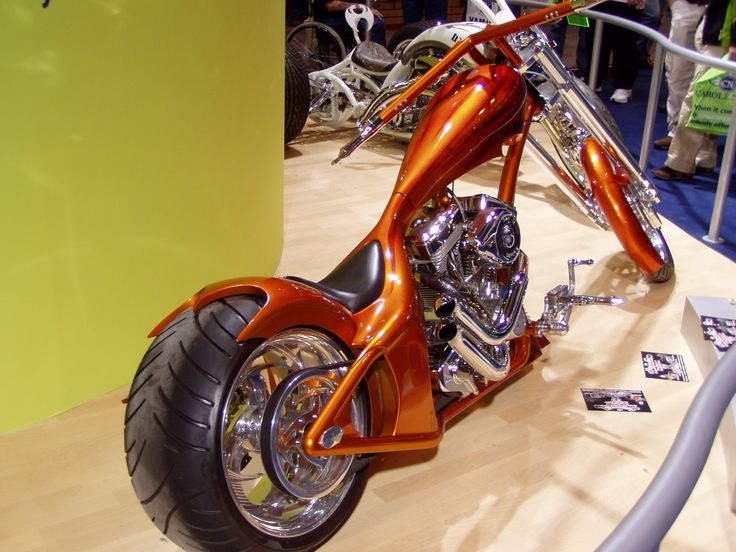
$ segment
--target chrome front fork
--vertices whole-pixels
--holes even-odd
[[[575,266],[582,265],[591,265],[595,262],[591,259],[568,259],[568,285],[560,284],[545,295],[543,312],[537,323],[537,331],[540,336],[545,333],[557,335],[565,335],[569,329],[569,319],[573,307],[597,304],[615,306],[623,303],[623,299],[616,296],[575,295]]]

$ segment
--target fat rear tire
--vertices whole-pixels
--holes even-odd
[[[326,541],[343,524],[358,502],[367,478],[367,469],[356,473],[346,493],[326,520],[303,534],[295,534],[282,538],[261,531],[242,514],[231,492],[223,463],[223,420],[229,405],[235,379],[247,363],[260,342],[239,342],[235,339],[260,310],[263,301],[251,296],[236,296],[218,300],[195,312],[187,310],[175,319],[154,341],[142,361],[131,386],[126,411],[124,436],[127,466],[135,492],[144,510],[160,531],[176,544],[186,550],[227,552],[234,551],[263,551],[300,552],[314,549]]]

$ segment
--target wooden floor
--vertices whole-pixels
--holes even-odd
[[[654,287],[644,284],[612,234],[598,230],[577,213],[532,161],[523,163],[518,201],[524,248],[531,262],[527,309],[531,318],[540,315],[543,293],[565,279],[567,257],[594,257],[601,262],[578,272],[578,292],[621,295],[627,302],[621,307],[585,307],[573,313],[570,334],[553,338],[543,357],[526,373],[451,426],[437,450],[379,458],[357,511],[324,551],[592,551],[621,519],[650,481],[661,462],[703,377],[679,332],[686,295],[735,296],[736,266],[667,222],[664,231],[677,262],[677,280]],[[0,436],[0,551],[165,551],[177,548],[156,530],[137,503],[126,474],[122,439],[123,399],[128,389],[123,388],[29,429]],[[402,154],[402,145],[383,136],[335,168],[328,163],[351,134],[348,130],[310,128],[285,151],[286,244],[279,272],[320,279],[371,228],[391,189]],[[723,449],[718,438],[698,485],[662,546],[662,551],[736,551],[736,515],[730,512]],[[587,412],[579,389],[583,387],[642,388],[653,409],[651,414]],[[689,384],[644,378],[640,355],[641,350],[683,354],[690,379]],[[474,171],[455,186],[459,194],[492,193],[500,165],[493,162]]]

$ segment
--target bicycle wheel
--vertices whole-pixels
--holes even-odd
[[[345,47],[341,38],[330,26],[317,22],[307,22],[298,26],[287,35],[286,41],[297,50],[309,72],[324,70],[342,61],[346,56]]]

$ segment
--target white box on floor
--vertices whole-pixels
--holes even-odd
[[[681,332],[693,354],[704,376],[707,377],[725,353],[720,351],[713,342],[704,338],[701,317],[709,317],[731,319],[736,319],[736,301],[718,297],[688,296],[685,303],[682,321]],[[731,510],[736,512],[736,398],[729,405],[720,426],[720,431],[726,458],[728,477],[728,483],[731,496]]]

